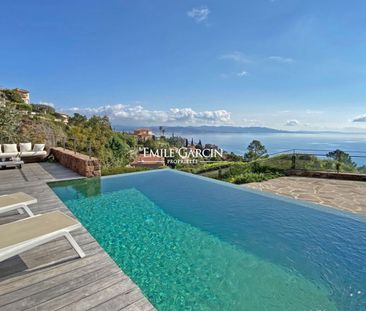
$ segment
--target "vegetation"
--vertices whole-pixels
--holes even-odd
[[[147,170],[146,168],[136,167],[124,167],[119,166],[115,167],[107,167],[109,168],[102,167],[102,174],[103,176],[119,174],[135,172],[141,171],[145,171]]]
[[[257,140],[253,140],[248,146],[247,148],[247,152],[244,155],[244,160],[249,162],[252,161],[256,160],[261,157],[265,156],[267,153],[267,151],[265,147],[261,142]]]
[[[0,109],[0,143],[3,142],[11,142],[17,139],[19,127],[20,127],[20,115],[16,108],[17,107],[13,104],[8,104],[10,105],[1,106]]]
[[[109,119],[105,117],[93,116],[88,118],[77,113],[70,117],[68,125],[62,122],[62,115],[54,110],[54,108],[47,105],[33,104],[25,104],[17,92],[13,90],[0,90],[0,97],[2,101],[0,105],[0,143],[16,143],[28,141],[35,143],[46,143],[47,146],[64,145],[69,149],[94,156],[100,159],[104,168],[123,167],[130,163],[136,154],[137,146],[137,141],[135,136],[129,134],[113,132]]]
[[[114,132],[108,117],[93,116],[89,118],[77,113],[70,117],[68,124],[62,123],[63,115],[55,111],[53,107],[45,105],[25,104],[14,90],[0,90],[0,143],[16,143],[28,141],[35,143],[44,143],[48,146],[60,145],[76,151],[94,156],[100,159],[102,163],[102,174],[106,175],[144,170],[140,168],[132,168],[128,166],[143,146],[154,151],[161,149],[176,147],[177,148],[187,147],[189,142],[186,138],[178,136],[165,137],[165,129],[160,127],[160,140],[153,139],[146,141],[138,141],[134,135],[126,133]],[[286,170],[291,169],[317,170],[366,173],[366,166],[357,168],[350,155],[343,151],[337,150],[330,152],[323,158],[308,154],[286,154],[269,157],[265,147],[259,140],[253,140],[248,146],[244,156],[240,156],[233,153],[225,153],[223,159],[218,158],[204,159],[211,162],[200,162],[193,164],[172,163],[171,167],[192,173],[206,176],[234,183],[258,182],[282,176]],[[195,146],[198,150],[204,148],[200,140]],[[179,160],[177,154],[173,160]],[[190,144],[194,145],[193,139]]]
[[[16,103],[24,103],[24,101],[21,95],[14,89],[1,89],[1,92],[0,97],[1,97],[3,102]]]
[[[226,161],[211,163],[201,163],[194,165],[185,166],[180,168],[181,170],[208,177],[222,180],[233,183],[239,184],[253,182],[258,182],[283,176],[287,170],[294,169],[325,171],[333,171],[361,173],[366,173],[366,166],[357,168],[350,155],[340,150],[336,150],[325,155],[325,159],[317,156],[309,154],[284,154],[270,157],[266,155],[265,147],[258,141],[253,141],[248,147],[248,151],[244,157],[233,156],[230,154],[225,154]],[[248,159],[255,159],[250,161]]]
[[[252,163],[242,162],[216,162],[218,163],[203,164],[199,164],[194,166],[181,168],[181,170],[192,173],[229,182],[239,184],[251,182],[258,182],[278,177],[283,176],[283,171],[281,170],[263,166],[257,166]]]

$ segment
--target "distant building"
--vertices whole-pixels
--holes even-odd
[[[164,166],[165,166],[165,160],[163,157],[155,156],[144,156],[143,154],[139,154],[135,160],[131,163],[131,165],[137,167],[154,168],[158,168]]]
[[[191,144],[186,147],[188,152],[191,151],[195,151],[197,149],[195,145],[193,144],[194,145]]]
[[[62,122],[65,124],[68,124],[69,120],[69,116],[66,114],[60,114],[61,118],[62,118]]]
[[[219,150],[219,147],[217,145],[213,144],[205,144],[204,149]]]
[[[30,104],[30,93],[29,91],[24,89],[16,88],[15,91],[17,91],[19,93],[23,100],[26,104]]]
[[[137,136],[138,140],[145,141],[151,139],[153,139],[154,136],[152,131],[150,129],[146,128],[141,128],[134,130],[134,135]]]

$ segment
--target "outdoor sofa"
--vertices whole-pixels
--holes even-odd
[[[32,143],[28,142],[27,143],[11,144],[4,144],[0,145],[0,161],[4,161],[7,159],[11,159],[17,157],[21,158],[25,162],[31,162],[40,160],[44,159],[47,155],[47,151],[45,149],[45,144],[34,144],[32,147]]]

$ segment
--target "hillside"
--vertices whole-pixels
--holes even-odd
[[[101,160],[104,167],[111,167],[125,165],[129,163],[134,156],[137,149],[137,139],[132,135],[114,132],[108,118],[106,117],[93,116],[89,119],[79,114],[75,114],[71,117],[58,112],[52,107],[46,105],[32,104],[26,104],[15,90],[0,90],[0,143],[17,143],[22,142],[45,143],[47,147],[59,145],[64,145],[68,148],[86,154],[90,153]]]

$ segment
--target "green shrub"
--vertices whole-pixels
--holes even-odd
[[[236,176],[231,177],[226,181],[237,184],[241,184],[255,182],[260,182],[276,178],[283,176],[282,174],[278,173],[277,174],[271,173],[261,173],[245,172],[247,173],[240,174]]]
[[[143,171],[145,171],[149,169],[138,167],[127,167],[121,166],[119,167],[114,167],[102,168],[102,176],[112,175],[128,173]]]

